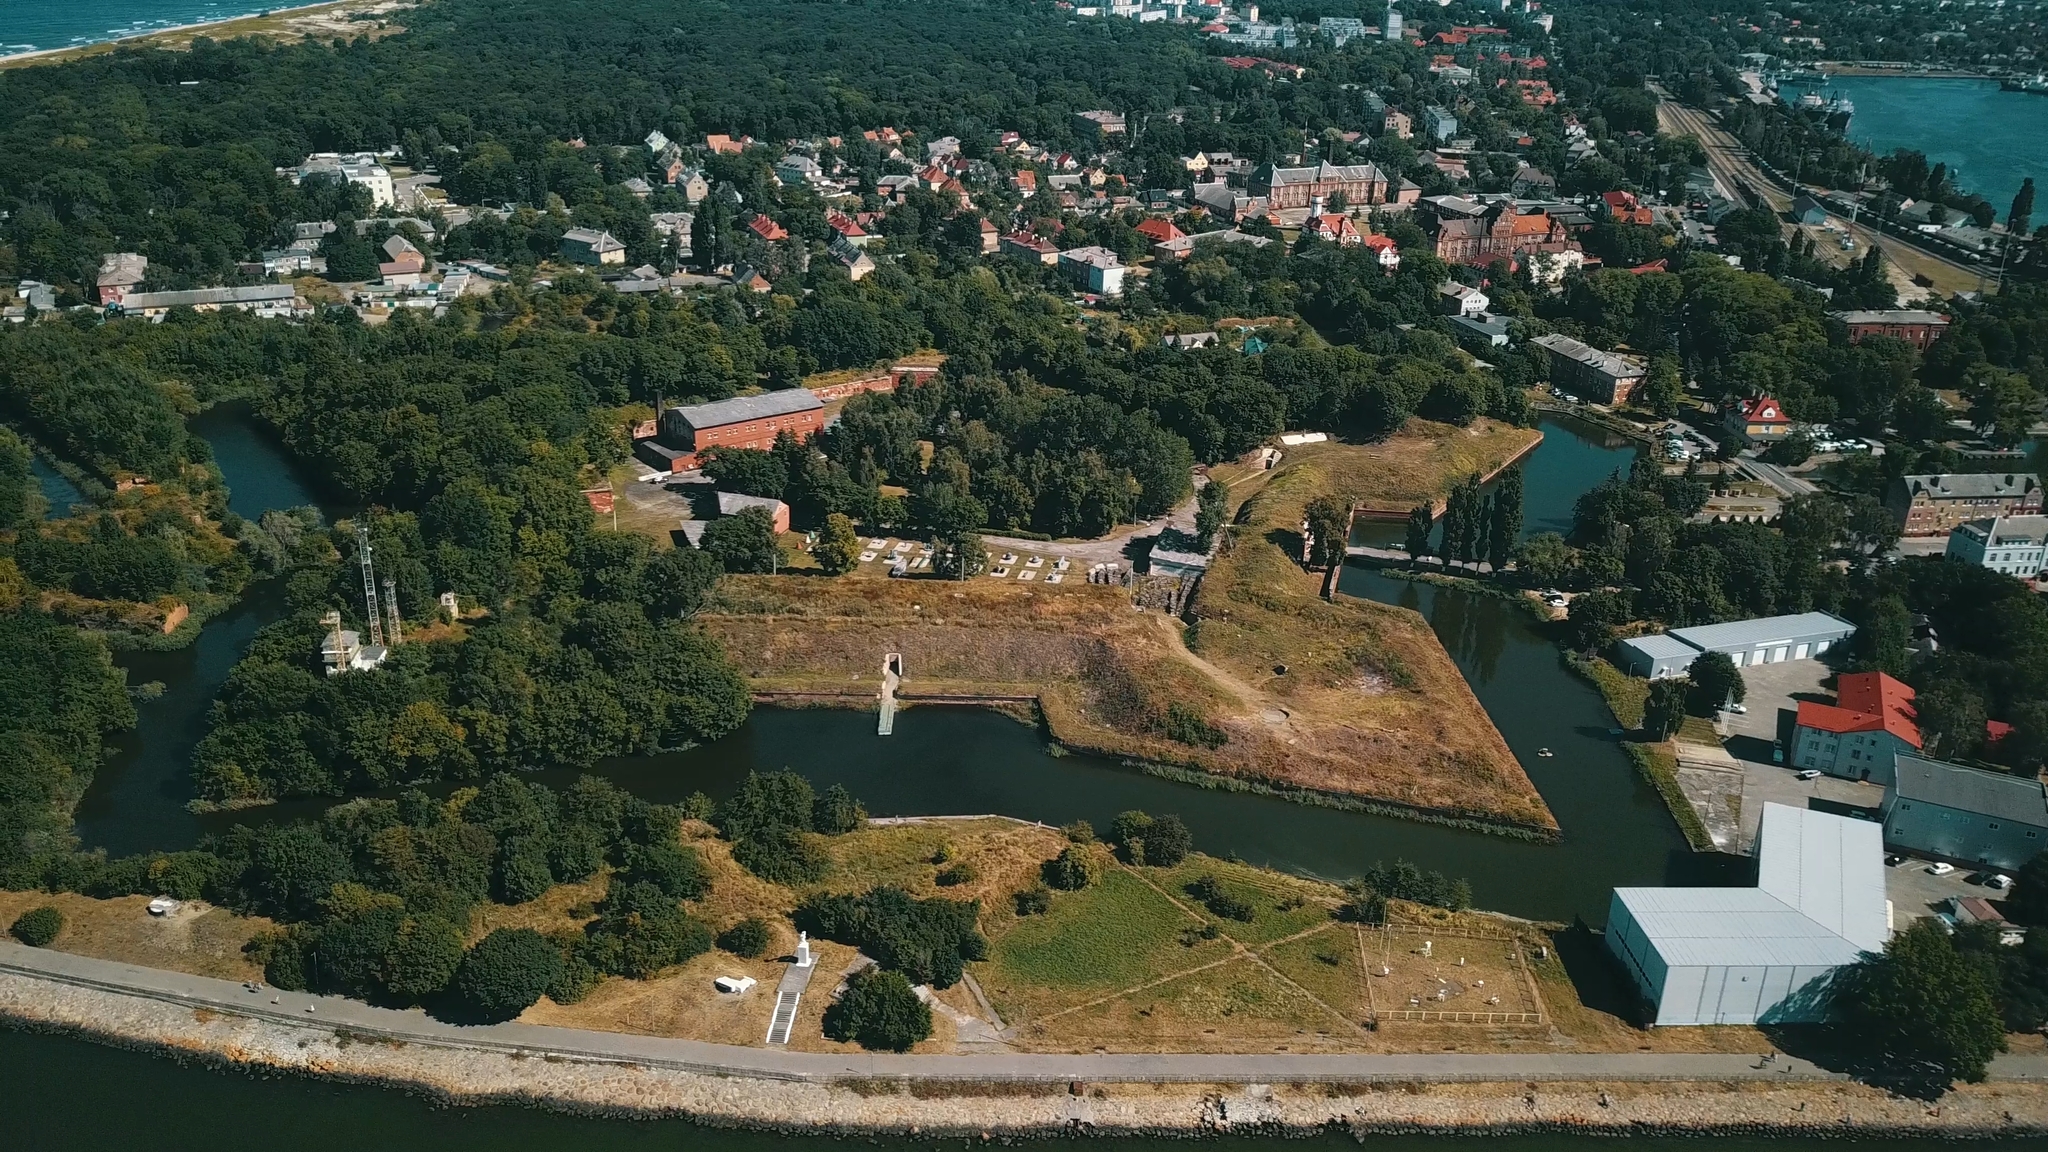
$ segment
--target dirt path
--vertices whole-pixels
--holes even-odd
[[[1174,619],[1162,614],[1154,617],[1154,626],[1171,635],[1177,655],[1202,671],[1232,695],[1243,707],[1248,718],[1261,720],[1291,743],[1301,735],[1293,723],[1289,711],[1273,703],[1270,697],[1243,681],[1235,675],[1191,651],[1185,643],[1185,629]]]

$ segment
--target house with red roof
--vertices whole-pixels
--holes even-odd
[[[1632,193],[1617,190],[1603,193],[1600,201],[1604,214],[1615,223],[1647,226],[1655,224],[1655,217],[1649,208],[1642,206]]]
[[[850,244],[857,247],[864,247],[876,239],[859,222],[838,211],[828,211],[825,216],[825,222],[830,230]]]
[[[1750,445],[1765,445],[1782,441],[1792,433],[1792,422],[1779,402],[1766,394],[1736,402],[1725,415],[1724,423],[1730,432],[1741,437]]]
[[[1887,785],[1893,784],[1897,755],[1918,753],[1924,742],[1916,721],[1915,690],[1882,672],[1845,673],[1838,677],[1836,704],[1800,701],[1787,764],[1800,769],[1816,769],[1835,776]]]
[[[1340,213],[1326,213],[1310,216],[1304,225],[1303,231],[1325,241],[1347,246],[1358,246],[1364,240],[1350,216]]]
[[[787,239],[789,234],[783,227],[764,214],[755,213],[746,223],[747,228],[765,241],[775,242]]]
[[[1389,236],[1378,234],[1370,234],[1363,237],[1362,242],[1364,246],[1377,254],[1377,261],[1386,274],[1390,275],[1398,269],[1401,263],[1401,258],[1396,242]]]
[[[1154,244],[1164,243],[1178,239],[1185,234],[1169,220],[1151,216],[1134,227],[1134,231],[1146,237]]]

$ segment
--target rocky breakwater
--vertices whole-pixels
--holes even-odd
[[[784,1130],[1022,1136],[1078,1129],[1106,1134],[1187,1134],[1228,1129],[1306,1132],[1340,1126],[1355,1133],[1581,1131],[2010,1134],[2048,1131],[2048,1081],[2006,1078],[1957,1090],[1936,1103],[1900,1098],[1807,1068],[1777,1080],[1753,1073],[1721,1079],[1570,1078],[1572,1068],[1625,1068],[1633,1057],[1542,1058],[1521,1076],[1486,1075],[1485,1064],[1449,1064],[1434,1056],[1376,1058],[1371,1065],[1278,1060],[1274,1057],[922,1056],[798,1053],[519,1025],[459,1029],[409,1013],[0,944],[0,1019],[225,1065],[404,1087],[457,1103],[519,1102],[596,1115],[685,1117],[711,1124]],[[1231,1078],[1227,1061],[1238,1061],[1251,1076]]]

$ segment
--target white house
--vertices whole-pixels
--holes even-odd
[[[2024,579],[2032,579],[2048,565],[2048,515],[2002,515],[1963,523],[1951,530],[1945,553],[1946,557]]]
[[[395,189],[390,173],[376,154],[364,152],[351,154],[323,153],[310,154],[292,173],[294,184],[300,184],[308,176],[321,176],[362,186],[370,193],[373,208],[395,206]]]

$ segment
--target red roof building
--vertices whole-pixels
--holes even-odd
[[[1306,234],[1313,235],[1325,241],[1347,246],[1356,246],[1362,243],[1362,237],[1349,215],[1338,213],[1327,213],[1309,217],[1303,229]]]
[[[1156,216],[1140,222],[1133,230],[1146,237],[1154,243],[1165,243],[1179,238],[1184,234],[1170,221]]]
[[[1768,444],[1784,440],[1792,432],[1792,422],[1781,404],[1770,396],[1758,396],[1737,403],[1727,414],[1724,422],[1731,433],[1742,437],[1751,444]]]
[[[1396,242],[1389,236],[1378,234],[1369,234],[1364,236],[1362,241],[1365,247],[1376,253],[1378,263],[1387,274],[1391,274],[1400,267],[1401,259]]]
[[[774,242],[788,239],[789,232],[766,215],[757,213],[746,222],[746,226],[764,241]]]
[[[1788,765],[1803,769],[1817,769],[1836,776],[1890,785],[1898,752],[1917,753],[1924,742],[1917,724],[1914,689],[1881,672],[1843,673],[1838,679],[1836,705],[1801,700],[1797,713],[1793,742],[1787,757]]]
[[[1633,194],[1625,191],[1610,191],[1602,195],[1601,202],[1607,217],[1617,223],[1649,226],[1654,224],[1655,218],[1650,209],[1641,205]]]

